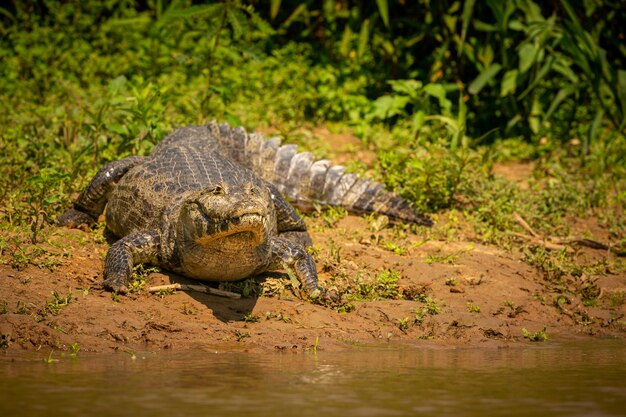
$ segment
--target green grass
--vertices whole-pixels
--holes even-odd
[[[523,337],[527,339],[532,342],[540,342],[547,341],[548,339],[548,334],[546,330],[546,327],[542,328],[544,329],[534,332],[528,331],[526,328],[522,329],[522,331]]]
[[[420,1],[403,6],[407,16],[427,16],[431,19],[399,19],[397,5],[378,1],[372,11],[356,4],[335,10],[309,4],[289,20],[297,5],[284,1],[273,16],[237,1],[190,7],[191,1],[152,3],[140,10],[127,1],[35,2],[42,12],[33,14],[18,2],[0,10],[0,58],[4,68],[0,81],[0,234],[0,262],[20,270],[33,265],[54,270],[70,255],[55,245],[53,222],[104,163],[130,155],[145,155],[174,127],[217,119],[250,129],[273,129],[290,141],[326,156],[330,152],[327,138],[315,135],[313,126],[330,126],[332,131],[350,132],[362,140],[358,148],[375,153],[377,160],[369,167],[356,160],[350,167],[368,174],[442,220],[431,230],[394,226],[394,238],[382,242],[383,249],[404,256],[413,248],[402,241],[406,233],[417,233],[423,238],[456,241],[462,233],[476,241],[523,253],[524,260],[542,272],[550,292],[576,294],[588,306],[595,305],[599,292],[590,276],[599,276],[605,268],[624,272],[623,265],[611,258],[593,263],[579,259],[576,254],[533,247],[516,235],[526,231],[514,220],[517,213],[540,235],[565,238],[574,234],[572,219],[587,219],[606,232],[602,239],[617,251],[626,251],[626,181],[626,164],[624,47],[615,43],[620,13],[610,2],[584,2],[586,20],[579,20],[567,1],[539,9],[534,2],[470,2],[457,9]],[[396,271],[387,270],[333,278],[350,300],[401,298]],[[523,186],[493,175],[494,164],[532,164],[532,171]],[[246,295],[280,293],[290,282],[275,282],[262,286],[248,281],[228,285]],[[339,246],[330,242],[330,257],[319,256],[323,268],[335,272],[344,259]],[[318,212],[325,228],[332,228],[347,214],[339,208]],[[425,262],[454,263],[464,252],[429,256]],[[369,217],[373,234],[388,226],[386,218]],[[140,292],[146,279],[140,275],[130,286]],[[91,233],[96,242],[103,243],[102,228]],[[499,7],[512,7],[512,14],[498,13]]]

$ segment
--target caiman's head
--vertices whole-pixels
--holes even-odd
[[[213,186],[187,196],[181,207],[179,229],[186,237],[200,245],[228,244],[240,242],[244,246],[257,245],[267,240],[272,233],[276,226],[273,204],[269,190],[261,185],[255,184],[246,184],[238,187],[221,185]]]

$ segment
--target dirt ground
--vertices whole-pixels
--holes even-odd
[[[50,251],[61,264],[51,267],[27,265],[19,270],[0,262],[0,345],[7,350],[77,350],[94,352],[200,348],[221,351],[271,351],[340,350],[356,345],[383,344],[421,346],[427,344],[474,346],[506,346],[532,343],[527,336],[544,330],[550,340],[615,337],[622,339],[626,336],[625,312],[626,274],[611,267],[614,256],[605,250],[581,248],[576,256],[577,261],[587,263],[605,260],[607,267],[592,276],[582,276],[559,288],[547,280],[544,272],[523,261],[521,252],[475,242],[471,233],[457,232],[453,238],[428,238],[409,232],[398,237],[390,226],[373,233],[367,218],[348,216],[328,227],[322,218],[308,218],[307,223],[314,242],[320,280],[327,288],[337,284],[331,277],[342,276],[345,282],[391,269],[400,273],[398,285],[401,298],[350,302],[350,308],[336,309],[302,300],[286,289],[278,296],[251,296],[236,300],[194,292],[176,292],[172,294],[149,294],[146,287],[190,280],[164,272],[149,273],[143,290],[124,296],[115,296],[101,289],[103,258],[109,246],[101,230],[89,232],[57,228],[49,239]],[[373,161],[372,154],[358,148],[359,139],[345,135],[332,138],[336,162],[345,163],[349,157]],[[524,186],[533,166],[521,164],[495,166],[494,173]],[[591,233],[598,241],[606,241],[608,235],[592,221],[574,221],[571,229],[580,235]],[[582,286],[597,292],[594,303],[585,303],[579,292],[566,290]],[[445,228],[449,215],[435,215],[435,228]],[[400,242],[401,250],[391,250],[384,242]],[[345,147],[356,149],[357,154],[346,157]]]
[[[422,320],[416,320],[416,312],[424,309],[424,300],[393,299],[355,302],[353,311],[345,312],[301,300],[287,291],[279,297],[250,297],[236,300],[194,292],[177,292],[173,294],[150,294],[144,290],[134,294],[116,297],[100,288],[98,281],[102,279],[102,259],[109,245],[96,232],[88,233],[78,230],[58,229],[50,240],[61,243],[67,256],[61,265],[52,270],[30,266],[18,271],[7,265],[0,266],[0,302],[5,301],[5,313],[0,316],[0,332],[6,349],[48,350],[56,349],[68,351],[77,346],[83,351],[103,352],[111,350],[134,351],[199,348],[221,351],[243,350],[268,351],[336,350],[362,344],[433,344],[481,346],[532,343],[523,336],[525,328],[532,334],[545,328],[550,341],[583,337],[625,337],[624,304],[612,303],[612,297],[626,290],[626,275],[605,271],[593,279],[601,290],[595,307],[584,306],[575,294],[567,295],[567,302],[556,309],[553,294],[541,272],[521,261],[521,254],[466,241],[422,241],[419,236],[409,234],[406,239],[409,249],[406,253],[396,254],[374,243],[365,218],[349,216],[338,221],[333,228],[321,228],[319,219],[309,220],[315,245],[340,248],[341,258],[339,265],[329,266],[330,252],[323,248],[318,255],[319,279],[328,286],[331,275],[340,272],[349,277],[363,271],[376,271],[392,268],[401,274],[398,284],[406,299],[412,290],[429,296],[439,308],[439,314],[425,314]],[[146,286],[187,281],[179,276],[150,272]],[[600,258],[608,255],[604,252],[590,249],[578,256]],[[432,262],[427,259],[444,259],[451,254],[455,255],[451,262]],[[391,231],[386,229],[377,238],[385,238]]]

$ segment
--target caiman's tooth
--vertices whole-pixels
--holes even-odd
[[[305,189],[308,185],[309,175],[309,171],[314,161],[314,156],[310,153],[304,152],[302,153],[297,153],[291,160],[290,167],[284,182],[285,186],[284,192],[286,196],[292,199],[297,199],[299,195],[308,196],[309,192]]]

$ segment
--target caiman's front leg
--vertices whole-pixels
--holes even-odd
[[[277,219],[277,229],[279,236],[297,244],[305,248],[313,245],[310,236],[307,231],[305,222],[298,214],[293,207],[280,193],[273,185],[268,184],[271,193],[271,197],[276,211]]]
[[[74,203],[72,208],[65,211],[57,220],[57,225],[73,228],[89,227],[95,223],[104,210],[110,193],[114,186],[122,177],[130,169],[142,161],[145,157],[131,156],[108,164],[99,170],[87,187],[83,191]]]
[[[120,293],[128,293],[128,283],[132,273],[133,266],[142,263],[156,263],[158,254],[160,250],[161,239],[158,233],[151,231],[138,231],[128,235],[114,243],[110,248],[106,256],[104,270],[104,280],[102,283],[106,289]]]
[[[270,241],[272,256],[268,270],[290,269],[294,271],[295,275],[311,298],[333,299],[333,297],[328,295],[324,289],[319,286],[314,260],[312,258],[300,244],[284,238],[278,237],[273,237]]]

